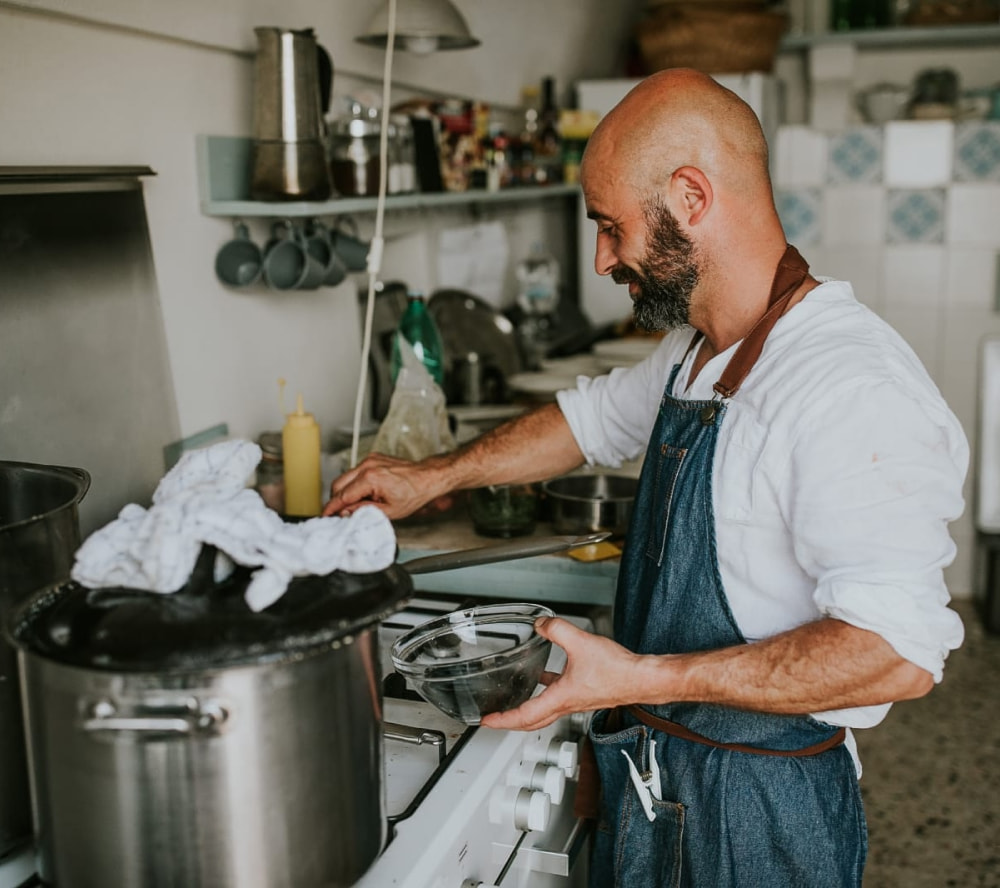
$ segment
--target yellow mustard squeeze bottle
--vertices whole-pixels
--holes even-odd
[[[302,394],[297,394],[296,412],[288,414],[282,432],[285,491],[285,514],[296,517],[311,517],[319,515],[321,508],[321,479],[320,430],[313,414],[304,411]]]

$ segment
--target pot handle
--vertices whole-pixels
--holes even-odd
[[[220,734],[230,714],[225,706],[215,700],[204,701],[194,700],[182,703],[145,704],[130,714],[122,715],[112,701],[104,699],[89,706],[90,716],[83,721],[81,726],[84,731],[90,733],[112,732],[116,733],[127,732],[145,734],[197,736]]]
[[[611,532],[602,532],[581,536],[553,536],[527,540],[516,540],[498,544],[419,557],[400,564],[403,569],[412,575],[493,563],[565,551],[577,547],[595,544],[605,540],[611,536]]]

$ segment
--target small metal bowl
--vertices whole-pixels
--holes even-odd
[[[605,473],[596,473],[565,476],[544,482],[542,486],[551,523],[557,534],[579,534],[606,531],[615,536],[623,536],[626,532],[631,518],[638,482],[634,477]]]
[[[516,708],[532,696],[551,652],[551,642],[534,632],[534,622],[541,616],[553,616],[553,612],[544,606],[526,603],[481,606],[451,613],[427,622],[400,636],[392,646],[391,657],[396,670],[421,697],[451,717],[469,724],[478,724],[484,715]]]

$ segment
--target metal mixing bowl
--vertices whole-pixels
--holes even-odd
[[[553,612],[544,606],[526,603],[511,603],[480,606],[447,614],[416,627],[398,638],[391,648],[392,661],[396,669],[420,696],[451,717],[469,724],[478,724],[484,715],[515,708],[530,698],[538,683],[550,653],[552,643],[534,632],[534,622],[541,616],[553,616]]]

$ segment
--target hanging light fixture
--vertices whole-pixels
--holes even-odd
[[[469,48],[480,45],[480,41],[472,36],[462,15],[449,0],[399,0],[396,15],[396,42],[398,47],[417,54],[428,54],[436,51]],[[388,31],[388,0],[383,0],[364,32],[356,38],[357,42],[376,47],[386,47]]]

